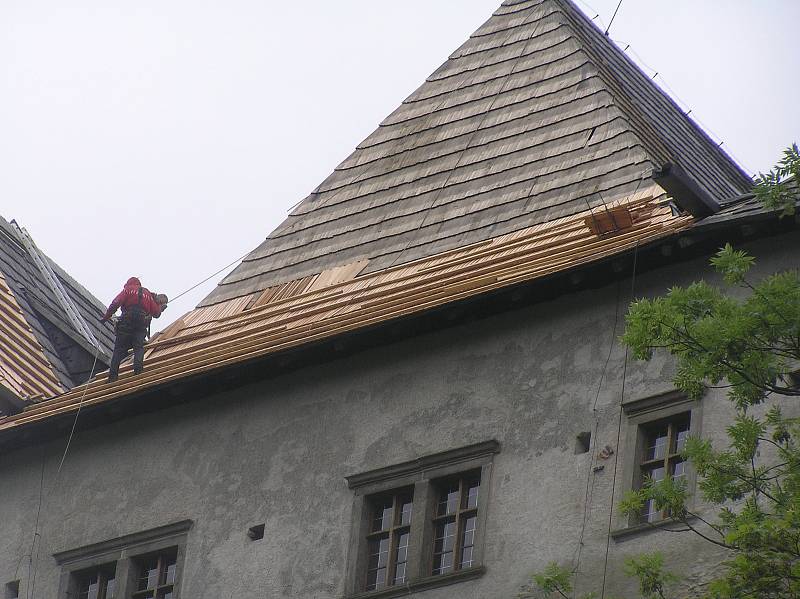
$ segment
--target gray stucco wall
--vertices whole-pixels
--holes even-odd
[[[513,598],[530,573],[554,560],[570,564],[578,548],[590,454],[574,455],[575,434],[594,428],[592,406],[610,341],[620,334],[631,282],[622,281],[618,329],[612,334],[618,286],[587,291],[306,369],[225,394],[133,418],[76,436],[56,489],[50,494],[64,441],[0,455],[0,585],[19,577],[26,597],[28,558],[44,456],[45,501],[42,516],[42,546],[36,566],[36,598],[55,598],[60,572],[51,554],[185,519],[195,520],[188,537],[182,598],[325,598],[342,596],[353,493],[345,485],[344,476],[493,438],[503,446],[493,463],[484,553],[487,571],[483,578],[417,594],[425,599]],[[617,452],[594,478],[580,567],[580,591],[598,590],[603,575],[614,461],[625,457],[625,436],[615,445],[625,349],[615,342],[598,401],[598,446],[611,445]],[[610,542],[607,591],[616,597],[635,595],[620,571],[624,557],[658,547],[693,586],[719,561],[719,554],[692,535],[650,531]],[[658,357],[649,363],[629,363],[625,395],[627,402],[670,390],[671,362]],[[710,275],[705,258],[638,276],[638,296],[660,294],[668,287]],[[758,275],[796,265],[800,234],[754,243]],[[712,392],[702,403],[702,435],[721,440],[732,411],[724,398]],[[253,543],[246,536],[247,527],[266,522],[265,539]]]

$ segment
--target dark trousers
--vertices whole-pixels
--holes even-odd
[[[147,331],[145,327],[136,327],[122,326],[118,325],[116,329],[116,336],[113,354],[109,370],[109,382],[112,382],[118,378],[119,367],[122,360],[128,355],[128,351],[132,349],[134,358],[133,365],[135,374],[141,373],[143,369],[144,347],[144,343]]]

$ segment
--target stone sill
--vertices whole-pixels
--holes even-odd
[[[485,566],[478,566],[442,575],[430,576],[413,580],[402,586],[398,586],[388,587],[380,590],[364,592],[345,596],[345,599],[384,599],[393,597],[406,596],[416,592],[446,586],[464,581],[476,579],[484,575],[486,571]]]
[[[651,523],[641,523],[618,529],[611,531],[610,535],[615,541],[623,539],[627,537],[642,534],[651,531],[663,530],[668,527],[675,526],[681,526],[685,527],[684,523],[678,520],[671,518],[667,518],[657,522]],[[697,519],[692,517],[687,518],[690,522]],[[671,532],[684,532],[674,530]]]

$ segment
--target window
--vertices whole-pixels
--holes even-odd
[[[472,567],[473,560],[474,541],[477,523],[478,492],[480,488],[480,473],[466,477],[461,477],[440,484],[436,513],[434,520],[434,546],[432,574],[443,574],[451,571]]]
[[[185,551],[187,533],[193,522],[186,520],[147,531],[100,542],[85,547],[53,554],[62,570],[58,599],[178,599],[180,592],[180,578]]]
[[[174,588],[177,569],[177,547],[167,551],[145,557],[141,557],[136,560],[137,582],[133,597],[137,599],[175,599]]]
[[[375,590],[390,585],[402,584],[406,581],[408,550],[413,503],[412,492],[404,491],[391,495],[371,499],[371,530],[367,538],[368,564],[366,590]]]
[[[642,426],[643,450],[640,465],[640,473],[639,486],[648,478],[658,482],[669,476],[676,480],[680,479],[686,480],[686,464],[680,455],[689,434],[691,416],[689,411],[660,421]],[[653,522],[663,519],[669,515],[656,509],[654,500],[648,500],[645,505],[641,514],[641,521],[646,522]]]
[[[664,394],[627,403],[622,408],[627,418],[623,425],[624,441],[620,448],[623,482],[627,488],[640,488],[647,478],[663,480],[668,476],[685,481],[690,491],[695,487],[694,474],[680,455],[689,436],[698,436],[701,423],[701,404],[677,392]],[[653,501],[648,501],[638,516],[628,518],[618,513],[612,537],[620,537],[669,522],[669,514],[656,509]]]
[[[75,575],[77,596],[78,599],[114,599],[115,595],[115,578],[116,564],[113,563],[104,567],[97,569],[97,568],[84,572]]]
[[[481,555],[486,503],[493,455],[499,451],[499,445],[495,440],[424,457],[417,460],[348,477],[348,484],[355,492],[353,526],[348,563],[347,592],[349,596],[399,596],[414,591],[477,577],[483,574]]]

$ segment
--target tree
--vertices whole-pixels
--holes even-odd
[[[665,297],[639,300],[630,306],[623,340],[638,359],[649,360],[655,351],[667,351],[677,360],[675,386],[694,398],[700,398],[709,387],[724,387],[738,412],[728,430],[729,447],[720,449],[701,438],[688,439],[683,453],[701,477],[699,488],[704,499],[720,508],[716,521],[707,521],[688,510],[685,482],[668,479],[657,483],[648,479],[640,490],[629,492],[621,504],[624,513],[639,514],[643,502],[650,499],[688,529],[731,552],[724,575],[709,584],[708,598],[795,598],[800,596],[800,419],[783,417],[778,400],[790,401],[800,396],[797,373],[800,368],[800,278],[795,270],[774,274],[755,284],[746,278],[756,259],[727,245],[710,260],[728,286],[744,288],[749,295],[741,300],[701,281],[684,288],[674,287]],[[783,216],[795,213],[797,181],[800,176],[800,155],[796,144],[784,152],[784,157],[774,171],[758,177],[754,194],[768,208],[780,209]],[[769,409],[755,407],[770,403]]]
[[[666,592],[669,585],[678,580],[676,576],[664,569],[663,557],[660,553],[646,554],[625,560],[625,574],[639,580],[639,589],[642,599],[666,599]],[[549,599],[573,599],[573,572],[555,563],[550,563],[545,570],[532,576],[532,583],[523,587],[517,597],[519,599],[532,599],[536,597],[545,597]],[[580,596],[580,599],[597,599],[597,593],[588,593]]]
[[[655,352],[669,352],[678,363],[673,384],[692,398],[700,399],[709,388],[725,388],[738,413],[728,430],[728,447],[718,448],[705,438],[689,438],[682,453],[700,475],[699,490],[704,500],[718,507],[717,519],[707,520],[688,508],[689,495],[683,479],[646,480],[641,489],[627,493],[620,506],[627,515],[639,515],[645,501],[654,500],[657,509],[667,512],[678,525],[729,551],[723,575],[710,582],[705,597],[712,599],[800,598],[800,419],[785,417],[779,404],[800,397],[800,278],[796,271],[778,272],[754,284],[747,276],[756,259],[727,245],[710,260],[729,288],[744,288],[745,297],[737,297],[703,281],[671,289],[664,297],[638,300],[630,306],[623,338],[637,360],[650,360]],[[800,152],[794,143],[773,171],[756,179],[755,196],[765,207],[780,210],[782,216],[794,214],[798,196],[797,187],[800,180]],[[658,556],[641,556],[627,565],[626,572],[638,578],[643,597],[663,599],[670,579]],[[554,565],[535,577],[533,588],[553,596],[570,596],[571,572]]]

